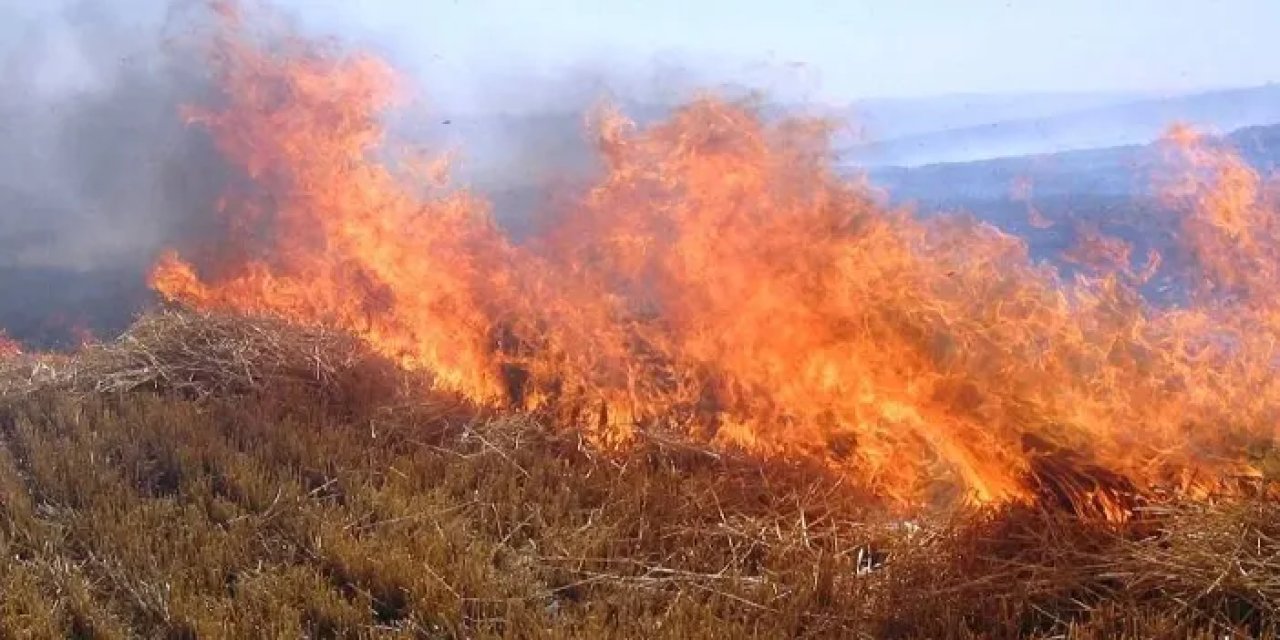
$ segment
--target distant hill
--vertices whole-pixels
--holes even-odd
[[[991,94],[971,93],[905,98],[885,98],[858,100],[839,115],[863,131],[872,140],[888,140],[984,125],[995,122],[1048,117],[1161,97],[1156,94],[1133,92],[1061,93],[1044,92]]]
[[[877,184],[887,189],[897,200],[910,199],[940,205],[976,199],[1007,199],[1016,180],[1030,180],[1036,197],[1078,195],[1134,196],[1148,191],[1153,172],[1159,168],[1161,153],[1154,144],[1148,143],[1053,153],[1005,157],[969,162],[940,163],[914,167],[884,167],[872,169],[869,174]],[[1280,166],[1280,124],[1241,128],[1225,137],[1253,165],[1266,172]]]
[[[963,161],[1140,143],[1155,138],[1173,122],[1183,121],[1215,131],[1229,131],[1249,126],[1280,122],[1280,83],[1257,87],[1206,92],[1182,96],[1149,98],[1118,104],[1103,105],[1055,115],[1000,120],[993,118],[984,123],[945,130],[889,138],[847,147],[841,155],[843,161],[866,166],[909,165]]]

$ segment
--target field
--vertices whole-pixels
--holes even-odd
[[[824,471],[784,461],[759,459],[646,433],[625,449],[605,450],[535,415],[477,411],[454,399],[420,392],[420,384],[340,335],[254,320],[164,312],[145,317],[117,342],[90,347],[76,355],[9,358],[0,372],[0,636],[105,638],[314,637],[644,637],[648,638],[827,637],[1275,637],[1280,598],[1280,507],[1264,501],[1152,505],[1127,525],[1107,525],[1051,508],[962,509],[906,515],[892,513]]]

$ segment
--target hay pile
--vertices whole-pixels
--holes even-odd
[[[94,527],[63,552],[100,594],[96,598],[137,616],[133,629],[162,634],[178,623],[216,629],[264,602],[262,596],[226,594],[217,583],[182,582],[200,557],[198,575],[293,575],[300,565],[323,576],[314,597],[343,612],[331,630],[358,635],[408,621],[445,619],[462,635],[491,636],[518,610],[530,628],[560,628],[565,635],[630,635],[663,622],[668,637],[745,633],[784,637],[1041,637],[1268,636],[1280,621],[1280,504],[1264,501],[1182,504],[1142,510],[1132,521],[1116,526],[1051,508],[1017,507],[921,514],[909,522],[867,508],[868,500],[823,471],[787,461],[754,459],[648,434],[627,450],[603,454],[564,430],[548,429],[529,416],[440,411],[450,403],[426,401],[426,381],[410,377],[344,334],[275,321],[168,310],[145,316],[119,338],[72,354],[0,357],[0,466],[13,466],[12,486],[50,505],[5,517],[29,519],[30,549],[60,548],[40,531],[74,530],[81,519]],[[160,575],[150,551],[126,558],[104,533],[121,504],[144,514],[169,508],[184,513],[157,526],[186,527],[155,536],[192,547],[172,552],[174,576]],[[129,600],[137,579],[180,585],[145,607]],[[319,615],[282,595],[264,620]],[[244,538],[242,556],[211,554],[202,546],[232,535]],[[0,562],[1,581],[48,551],[21,551],[37,558]],[[375,620],[364,627],[361,598],[371,598]],[[23,537],[0,526],[0,547]],[[379,612],[378,599],[393,601],[394,615]],[[439,575],[403,570],[421,564]]]
[[[169,393],[190,399],[280,391],[285,388],[302,388],[335,393],[360,376],[395,388],[402,377],[393,366],[348,334],[320,327],[301,327],[268,317],[249,317],[168,309],[141,316],[125,333],[113,341],[88,345],[75,354],[16,354],[0,360],[0,398],[18,396],[41,390],[59,390],[89,393],[126,393],[143,390]]]

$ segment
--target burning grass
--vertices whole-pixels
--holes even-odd
[[[1136,260],[1128,244],[1097,234],[1082,234],[1071,277],[1029,257],[1022,240],[966,216],[923,217],[885,205],[875,190],[834,170],[827,122],[765,117],[748,107],[707,97],[675,109],[665,120],[641,127],[615,112],[600,113],[591,129],[600,162],[588,175],[574,177],[538,232],[517,243],[495,226],[483,196],[446,183],[447,161],[424,163],[388,137],[383,116],[404,93],[404,80],[377,56],[271,29],[272,21],[223,0],[208,42],[215,93],[187,112],[238,174],[219,202],[218,237],[198,252],[168,251],[155,263],[150,282],[160,296],[182,306],[340,328],[360,338],[372,351],[481,407],[545,412],[597,442],[620,443],[656,430],[821,466],[907,510],[935,502],[940,485],[976,505],[1014,504],[1052,496],[1074,510],[1123,521],[1144,496],[1164,491],[1198,498],[1254,493],[1263,473],[1246,454],[1275,442],[1280,392],[1273,349],[1280,337],[1280,180],[1259,175],[1234,153],[1179,129],[1169,138],[1170,164],[1159,190],[1169,201],[1166,223],[1183,241],[1173,254]],[[1186,299],[1162,302],[1145,299],[1142,286],[1156,275],[1178,284]]]
[[[608,113],[596,124],[600,169],[541,234],[517,244],[493,225],[483,199],[424,176],[383,144],[382,118],[399,80],[379,59],[257,27],[230,2],[218,0],[210,67],[221,91],[189,112],[240,175],[220,203],[225,237],[194,256],[169,251],[155,264],[150,283],[167,301],[215,313],[160,312],[144,317],[120,339],[66,355],[24,354],[0,342],[0,588],[0,626],[40,635],[205,637],[314,636],[1007,637],[1273,634],[1280,593],[1277,505],[1270,488],[1280,391],[1274,354],[1280,326],[1280,181],[1260,176],[1234,154],[1175,131],[1180,167],[1166,188],[1188,267],[1166,274],[1185,284],[1186,300],[1157,304],[1142,297],[1142,283],[1169,265],[1157,254],[1136,266],[1126,245],[1098,236],[1070,256],[1082,269],[1072,280],[1029,258],[1021,240],[965,217],[921,218],[881,206],[873,190],[832,170],[824,123],[766,120],[745,107],[703,98],[644,128]]]
[[[1049,507],[1014,506],[898,515],[874,507],[843,480],[822,467],[706,449],[696,443],[644,435],[626,450],[604,451],[526,414],[479,411],[448,396],[402,392],[423,387],[340,334],[246,318],[166,312],[144,317],[123,337],[71,356],[7,359],[0,383],[0,627],[17,635],[103,637],[693,637],[1158,637],[1274,637],[1280,598],[1280,505],[1267,501],[1181,502],[1143,508],[1122,525]]]

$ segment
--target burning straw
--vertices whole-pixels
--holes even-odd
[[[679,107],[664,121],[643,127],[607,112],[595,123],[601,171],[533,239],[516,243],[493,224],[483,198],[406,171],[419,165],[387,145],[382,116],[401,94],[399,77],[379,58],[284,33],[266,35],[229,10],[215,40],[216,99],[190,113],[251,187],[227,195],[223,209],[227,240],[196,256],[168,251],[155,265],[150,282],[163,298],[196,309],[281,317],[308,326],[322,323],[357,335],[375,352],[484,408],[557,412],[563,424],[601,442],[624,441],[641,431],[667,429],[729,449],[817,462],[906,507],[929,503],[940,478],[973,503],[1005,505],[1049,496],[1121,520],[1137,505],[1127,494],[1166,491],[1202,497],[1235,492],[1239,480],[1256,481],[1261,473],[1245,451],[1273,443],[1280,396],[1273,345],[1280,339],[1280,208],[1266,182],[1231,152],[1179,136],[1183,159],[1171,173],[1188,177],[1163,189],[1171,199],[1169,224],[1187,242],[1185,270],[1151,255],[1145,266],[1131,264],[1131,246],[1094,236],[1074,259],[1100,263],[1070,279],[1029,257],[1025,242],[989,225],[958,216],[920,217],[884,205],[873,189],[834,170],[826,123],[768,117],[710,97]],[[1142,297],[1141,287],[1156,269],[1186,284],[1187,304],[1161,306]]]
[[[1261,629],[1280,612],[1280,506],[1265,498],[1280,395],[1273,348],[1280,336],[1280,184],[1266,183],[1236,156],[1184,140],[1190,177],[1169,189],[1196,264],[1186,306],[1157,306],[1144,300],[1126,248],[1109,243],[1075,255],[1122,262],[1071,282],[1027,258],[1025,245],[995,228],[956,218],[921,219],[882,207],[865,187],[834,175],[822,127],[813,122],[769,122],[738,106],[705,99],[678,110],[668,122],[640,128],[611,113],[597,129],[605,172],[546,236],[522,246],[501,235],[486,216],[486,204],[465,192],[427,190],[378,160],[381,112],[393,94],[395,76],[380,61],[292,38],[276,47],[255,41],[228,11],[214,68],[222,90],[216,107],[193,112],[262,200],[227,200],[230,243],[201,266],[169,252],[156,265],[150,281],[163,297],[200,312],[165,310],[145,315],[120,338],[66,355],[23,354],[0,343],[0,401],[17,401],[44,392],[113,397],[152,392],[177,401],[290,400],[299,388],[322,410],[385,406],[409,390],[419,399],[443,389],[491,419],[433,447],[461,461],[497,457],[518,481],[558,476],[535,465],[570,459],[590,469],[563,492],[622,491],[660,477],[677,488],[612,523],[603,540],[636,539],[634,553],[603,557],[550,550],[534,559],[588,584],[661,592],[700,588],[757,612],[776,613],[807,588],[814,602],[829,624],[855,624],[858,614],[919,631],[931,621],[1024,618],[1026,630],[1060,629],[1116,606],[1212,625]],[[964,496],[949,517],[875,528],[857,520],[873,496],[918,515],[941,484]],[[600,456],[591,436],[627,435],[630,446]],[[569,406],[576,416],[531,432],[529,416],[560,417]],[[445,421],[390,420],[403,432]],[[634,519],[656,512],[666,519],[639,527]],[[817,501],[803,487],[828,486]],[[700,544],[705,558],[680,555]]]

